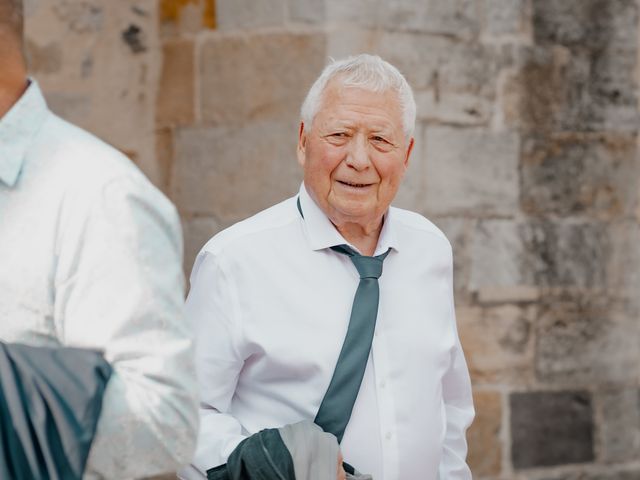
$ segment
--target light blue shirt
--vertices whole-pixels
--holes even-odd
[[[193,369],[191,336],[183,318],[182,242],[178,217],[173,206],[124,155],[86,132],[56,117],[47,107],[37,83],[32,81],[25,93],[0,122],[0,310],[0,340],[40,346],[61,345],[102,350],[115,370],[105,393],[101,418],[88,460],[86,476],[115,479],[136,478],[172,471],[191,458],[197,428],[196,389]]]

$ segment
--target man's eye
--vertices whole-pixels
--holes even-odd
[[[372,140],[376,142],[381,142],[388,143],[386,139],[380,136],[374,136],[373,135]]]
[[[336,132],[331,135],[332,136],[338,138],[342,138],[346,137],[346,133],[344,132]]]

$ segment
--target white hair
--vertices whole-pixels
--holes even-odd
[[[320,108],[324,91],[331,80],[335,79],[340,85],[361,88],[375,92],[393,91],[397,93],[402,115],[403,130],[407,139],[411,138],[415,127],[416,111],[416,106],[412,90],[404,77],[397,68],[376,55],[360,54],[340,60],[334,61],[327,65],[311,87],[301,107],[301,118],[304,124],[305,131],[309,131],[313,121]]]

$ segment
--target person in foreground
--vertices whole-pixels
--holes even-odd
[[[27,77],[23,52],[21,0],[0,0],[0,245],[0,338],[3,367],[26,384],[32,380],[19,373],[36,370],[46,388],[30,393],[43,394],[51,389],[61,398],[42,398],[64,409],[75,404],[76,412],[39,411],[40,418],[24,415],[25,421],[47,421],[42,446],[24,445],[24,468],[52,468],[46,473],[12,472],[12,478],[91,478],[128,479],[174,472],[192,458],[198,422],[196,385],[192,354],[192,336],[183,317],[182,240],[176,210],[124,156],[89,134],[63,121],[48,110],[37,82]],[[51,466],[36,465],[40,456],[53,448],[46,443],[64,435],[63,441],[72,440],[74,424],[62,433],[54,421],[58,413],[68,421],[76,414],[81,420],[94,414],[101,403],[96,432],[81,471],[62,475]],[[78,379],[85,378],[99,396],[93,406],[82,404],[74,395],[82,389]],[[3,372],[2,415],[15,406],[17,385],[6,385],[8,378]],[[82,363],[82,352],[101,351],[106,365],[96,358],[94,372]],[[1,422],[2,440],[22,427]],[[69,452],[54,451],[53,459],[65,454],[79,455],[72,445]],[[59,365],[47,365],[35,358],[60,360]],[[68,383],[68,390],[56,381],[63,375]],[[109,378],[102,397],[101,389],[105,379]],[[9,449],[17,448],[9,436]],[[7,468],[21,468],[15,462]]]
[[[311,88],[302,106],[297,154],[305,179],[297,195],[217,234],[201,250],[194,265],[186,310],[196,330],[196,365],[201,396],[200,409],[201,428],[193,464],[180,473],[185,478],[291,478],[291,460],[298,480],[299,454],[291,451],[290,431],[301,427],[312,438],[321,427],[337,444],[324,478],[344,478],[337,446],[339,441],[347,476],[365,472],[375,480],[422,479],[470,479],[465,432],[474,417],[470,380],[456,329],[452,281],[452,248],[442,232],[417,213],[390,207],[408,165],[412,147],[416,109],[411,88],[396,68],[376,56],[363,54],[329,64]],[[262,475],[262,463],[284,458],[276,475]],[[319,465],[313,446],[303,463]]]

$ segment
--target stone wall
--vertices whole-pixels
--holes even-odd
[[[308,88],[328,58],[365,51],[379,54],[398,66],[414,87],[419,110],[414,157],[397,204],[426,214],[445,231],[454,245],[456,298],[459,328],[474,383],[477,419],[469,433],[470,459],[476,479],[601,480],[640,479],[640,226],[638,140],[639,0],[166,0],[29,0],[26,46],[34,75],[41,81],[53,109],[124,150],[178,206],[184,223],[187,273],[200,246],[215,232],[296,192],[302,176],[294,159],[299,106]]]

